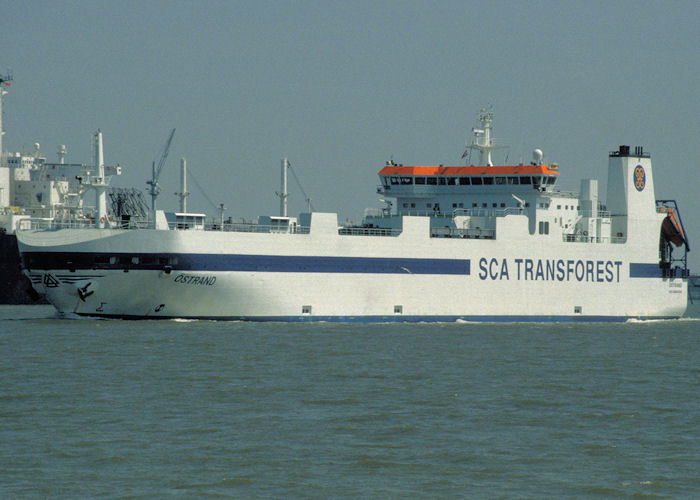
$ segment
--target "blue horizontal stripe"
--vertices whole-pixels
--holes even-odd
[[[630,278],[663,278],[663,272],[658,263],[630,263],[629,268],[629,274]]]
[[[259,255],[177,254],[177,264],[173,265],[173,269],[197,271],[230,271],[340,273],[399,274],[437,274],[470,275],[470,260],[464,259],[383,258],[345,257],[301,256]]]
[[[243,254],[138,253],[76,252],[25,252],[23,256],[26,269],[67,270],[109,270],[113,269],[154,270],[161,270],[167,267],[176,271],[221,271],[303,273],[340,273],[466,275],[470,275],[470,259],[462,259],[375,257],[296,256]]]

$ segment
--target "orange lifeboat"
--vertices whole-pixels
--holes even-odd
[[[683,229],[676,216],[675,210],[672,208],[666,208],[667,215],[662,224],[662,233],[667,241],[671,242],[678,248],[686,242],[685,235]]]

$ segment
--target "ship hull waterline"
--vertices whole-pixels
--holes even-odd
[[[61,314],[108,318],[191,319],[271,321],[402,322],[437,321],[623,321],[629,319],[668,319],[683,316],[687,302],[687,279],[663,276],[653,258],[632,245],[559,243],[544,246],[482,240],[458,240],[400,235],[396,237],[227,233],[175,231],[58,230],[47,240],[45,232],[22,232],[19,249],[23,255],[62,253],[86,257],[96,254],[138,256],[141,262],[166,254],[172,264],[147,269],[130,261],[122,266],[31,266],[25,270],[35,287]]]

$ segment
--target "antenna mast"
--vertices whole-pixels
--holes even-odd
[[[12,75],[9,71],[6,75],[0,75],[0,167],[4,162],[2,161],[3,155],[3,147],[2,138],[5,133],[2,122],[2,103],[3,97],[7,92],[6,88],[10,87],[10,83],[13,79]]]
[[[286,157],[281,160],[281,180],[280,191],[275,193],[280,197],[280,216],[285,217],[287,216],[287,200],[288,196],[287,183],[287,171],[290,165]]]
[[[180,212],[185,213],[187,212],[187,198],[190,194],[187,190],[187,162],[184,156],[181,160],[180,192],[174,193],[180,200],[179,206]]]
[[[491,155],[491,151],[497,149],[504,149],[508,146],[496,146],[492,137],[492,129],[493,113],[492,108],[487,109],[483,108],[479,112],[479,120],[481,124],[481,128],[472,128],[473,136],[471,145],[467,146],[470,149],[479,151],[480,155],[480,160],[479,165],[484,166],[493,166]]]

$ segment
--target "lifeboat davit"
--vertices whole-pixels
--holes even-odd
[[[679,223],[674,210],[670,208],[665,211],[667,211],[667,215],[663,221],[661,229],[662,233],[666,240],[671,242],[677,247],[687,243],[681,224]]]

